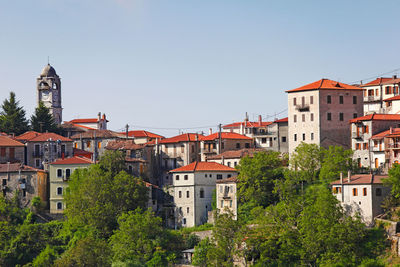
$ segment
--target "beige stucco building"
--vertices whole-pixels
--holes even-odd
[[[293,153],[295,149],[301,142],[317,144],[324,147],[328,147],[331,145],[339,145],[349,149],[351,145],[350,131],[348,123],[350,119],[357,118],[363,114],[363,89],[358,87],[349,85],[326,79],[320,80],[295,89],[287,91],[288,95],[288,118],[289,132],[288,136],[289,142],[289,154]]]
[[[75,156],[70,158],[60,159],[50,164],[49,172],[50,190],[50,194],[49,198],[50,204],[50,213],[63,213],[65,208],[64,198],[64,194],[65,190],[68,186],[68,180],[75,169],[80,168],[87,168],[92,164],[91,160],[84,157],[79,157]]]
[[[348,215],[352,215],[359,214],[364,222],[369,225],[373,225],[375,217],[383,212],[381,205],[385,197],[389,195],[390,191],[390,188],[383,185],[382,180],[388,176],[365,174],[356,174],[352,175],[349,173],[347,177],[343,178],[331,183],[333,193],[337,198]]]
[[[227,211],[228,209],[233,215],[233,219],[237,221],[237,207],[238,209],[237,200],[237,185],[238,181],[236,177],[230,177],[232,178],[228,178],[216,181],[216,199],[217,209],[219,213],[223,213]]]
[[[208,213],[211,209],[212,196],[216,186],[216,181],[236,176],[238,172],[234,169],[214,162],[193,162],[193,163],[170,171],[173,178],[173,185],[170,189],[170,193],[173,197],[173,202],[175,206],[175,227],[193,227],[207,222],[208,217]]]
[[[0,136],[0,164],[3,163],[11,162],[12,163],[17,162],[24,163],[24,144],[13,139],[7,136]]]

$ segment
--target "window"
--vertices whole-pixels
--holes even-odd
[[[314,140],[314,133],[311,133],[311,135],[310,139],[313,140]]]
[[[237,162],[234,162],[234,167],[238,166],[237,165]]]
[[[294,141],[297,141],[297,134],[294,134]]]
[[[294,115],[293,118],[294,123],[298,122],[297,121],[297,115]]]
[[[188,180],[188,175],[184,175],[184,180]]]
[[[223,202],[225,201],[221,200],[221,208],[223,208],[224,204],[223,206]]]
[[[222,174],[217,174],[217,180],[223,179],[222,178]]]
[[[296,103],[296,98],[293,98],[293,104],[294,106],[298,103]]]
[[[329,94],[327,97],[327,104],[331,104],[331,97]]]
[[[207,174],[205,174],[205,177],[207,177]]]
[[[302,136],[302,140],[305,141],[305,133],[303,133]]]
[[[331,118],[331,113],[327,113],[327,120],[330,121],[331,121],[332,117]]]
[[[245,143],[245,148],[250,148],[250,143]]]
[[[367,188],[363,188],[363,196],[367,196]]]
[[[5,157],[6,155],[6,148],[4,147],[2,147],[0,151],[0,155],[1,157]]]
[[[90,148],[91,144],[91,141],[87,141],[86,144],[87,148]]]
[[[189,207],[187,207],[187,214],[189,214]]]
[[[220,187],[220,193],[224,192],[223,191],[223,186],[222,185],[218,186]]]
[[[7,179],[2,179],[2,185],[5,186],[7,185]]]
[[[314,121],[314,114],[312,112],[310,115],[310,121]]]
[[[230,202],[229,206],[232,208],[233,201],[231,199]]]
[[[227,162],[227,166],[230,167],[231,167],[231,162]]]
[[[62,169],[57,169],[57,177],[61,178],[62,176]]]
[[[190,196],[190,191],[186,191],[186,197],[189,198]]]
[[[353,196],[357,196],[358,195],[357,188],[353,188],[352,192],[353,190]]]
[[[179,180],[179,175],[176,175],[175,178],[177,180]]]
[[[184,153],[184,145],[181,145],[181,153]]]
[[[382,196],[382,189],[380,188],[376,188],[376,196]]]
[[[344,113],[339,113],[339,120],[342,121],[344,120]]]
[[[378,96],[379,96],[379,90],[377,89],[375,89],[375,95]]]
[[[282,142],[286,142],[286,137],[284,135],[282,138]]]
[[[313,96],[310,96],[310,104],[313,104]]]
[[[183,218],[183,224],[186,225],[186,218]]]
[[[239,149],[240,147],[240,143],[236,143],[236,148]]]
[[[70,169],[66,169],[66,178],[68,179],[69,178],[71,174],[71,170]]]
[[[261,143],[264,144],[266,143],[267,139],[265,138],[261,138]]]
[[[357,118],[358,114],[357,116],[357,113],[353,113],[353,118]]]
[[[178,193],[178,197],[181,198],[182,198],[182,191],[179,191]]]
[[[202,187],[200,190],[200,198],[204,198],[204,190]],[[222,185],[220,188],[222,194]]]
[[[57,202],[57,210],[62,210],[63,208],[62,202]]]
[[[57,195],[62,195],[63,193],[63,188],[62,187],[58,187],[57,190]]]
[[[35,166],[38,168],[40,168],[40,161],[41,160],[37,159],[35,161]]]
[[[344,103],[344,98],[341,94],[341,96],[339,96],[339,103],[342,104]]]
[[[304,108],[305,104],[305,97],[303,95],[302,100],[302,105]]]
[[[302,122],[305,122],[305,114],[302,114]]]
[[[101,142],[98,142],[97,145],[98,149],[102,148],[101,147]]]
[[[209,174],[209,177],[212,178],[212,174]]]
[[[232,175],[230,174],[228,174],[227,177],[228,178],[232,177]]]

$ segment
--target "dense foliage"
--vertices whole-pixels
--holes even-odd
[[[29,128],[28,122],[26,118],[26,113],[23,108],[19,106],[19,101],[16,100],[15,92],[10,92],[10,98],[4,100],[1,106],[0,117],[0,132],[6,132],[4,133],[19,135],[27,131]]]
[[[42,103],[44,102],[40,102],[38,107],[36,108],[34,113],[31,117],[30,122],[31,120],[31,128],[33,131],[40,132],[56,132],[56,133],[60,131],[57,125],[54,120],[53,116],[50,114],[50,110]]]

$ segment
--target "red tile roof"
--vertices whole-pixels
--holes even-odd
[[[45,171],[41,170],[28,166],[24,165],[22,165],[19,163],[13,163],[9,164],[5,163],[6,164],[0,164],[0,173],[13,172],[18,172],[19,170],[24,171],[43,172]]]
[[[130,137],[139,138],[143,137],[156,138],[163,138],[165,137],[157,134],[156,134],[143,130],[135,130],[131,131],[128,131],[128,136]],[[122,132],[120,133],[126,135],[126,132]]]
[[[245,127],[252,128],[265,127],[273,123],[271,122],[252,122],[248,121],[247,123],[245,122],[237,122],[229,124],[222,126],[222,128],[240,128],[242,124]]]
[[[105,148],[105,149],[114,150],[135,150],[144,148],[147,145],[145,144],[135,144],[134,140],[130,139],[131,140],[115,140],[108,142],[108,143]]]
[[[354,174],[351,176],[350,183],[348,182],[348,178],[347,177],[343,177],[343,184],[352,184],[350,185],[361,184],[382,184],[382,179],[387,178],[388,178],[388,176],[382,175],[361,174],[360,174]],[[332,182],[331,185],[340,185],[341,183],[340,178],[339,180]]]
[[[68,142],[72,142],[72,140],[66,137],[53,133],[40,133],[40,134],[32,138],[27,140],[29,142],[45,142],[49,140],[50,139],[54,141],[61,140],[59,141]]]
[[[400,83],[400,78],[392,78],[391,80],[385,81],[381,83],[385,85],[391,84],[394,85],[392,84],[396,84]]]
[[[391,101],[400,100],[400,95],[399,95],[389,98],[383,100],[385,101]]]
[[[28,131],[20,135],[15,137],[16,140],[24,141],[29,140],[40,135],[40,133],[35,131]]]
[[[237,178],[237,176],[233,177],[227,178],[221,180],[217,180],[216,183],[219,184],[233,183],[237,183],[240,181]]]
[[[252,138],[236,133],[226,132],[222,132],[221,134],[221,138],[224,139],[243,140],[252,140]],[[200,140],[203,141],[210,141],[215,140],[219,138],[219,133],[215,133],[210,135],[202,137]]]
[[[82,164],[92,164],[92,161],[89,159],[85,157],[77,156],[75,156],[73,157],[61,159],[56,160],[55,162],[51,163],[51,165],[65,165]]]
[[[200,134],[190,133],[185,133],[187,134],[182,134],[174,137],[162,139],[159,143],[161,144],[172,143],[186,142],[191,141],[195,141],[199,140],[204,136]]]
[[[256,153],[261,152],[265,152],[265,149],[259,148],[248,148],[250,149],[232,150],[226,151],[220,154],[216,155],[209,156],[208,155],[207,160],[217,160],[222,159],[222,156],[225,159],[240,159],[246,156],[250,156],[251,157]]]
[[[72,136],[71,135],[71,139],[78,140],[76,139],[84,138],[88,138],[93,139],[96,135],[96,138],[124,138],[126,137],[122,134],[109,130],[99,130],[95,129],[97,130],[90,130],[86,132],[76,134]]]
[[[363,121],[385,121],[400,121],[400,114],[370,114],[368,115],[367,115],[350,120],[350,123],[353,123]]]
[[[287,93],[294,92],[304,91],[315,90],[327,90],[325,89],[332,90],[363,90],[362,88],[346,84],[331,80],[327,79],[321,79],[321,80],[308,84],[298,88],[286,91]]]
[[[212,162],[194,162],[192,163],[187,165],[170,171],[171,172],[187,172],[206,171],[213,171],[232,172],[236,171],[235,169],[218,163]]]
[[[99,120],[98,118],[84,118],[80,119],[74,119],[68,122],[74,123],[78,123],[76,124],[83,123],[95,123],[99,122]],[[105,120],[105,119],[103,116],[100,120],[101,121]],[[108,123],[108,120],[107,121]]]
[[[388,81],[393,80],[393,78],[385,77],[379,77],[381,78],[376,78],[376,79],[366,84],[361,85],[361,87],[375,86],[378,85],[382,84]]]
[[[91,159],[93,154],[92,152],[76,148],[73,148],[73,155],[76,156],[81,156],[85,157],[89,159]]]
[[[9,137],[5,136],[0,136],[0,147],[23,147],[24,145],[24,144],[13,139]]]
[[[288,117],[280,119],[274,121],[274,123],[287,122],[288,122]]]

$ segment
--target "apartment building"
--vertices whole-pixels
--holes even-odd
[[[196,161],[200,161],[200,139],[205,136],[195,133],[186,133],[180,135],[169,138],[166,138],[156,142],[155,150],[156,158],[158,162],[159,169],[161,170],[161,180],[163,185],[172,185],[172,180],[169,171],[189,164]]]
[[[201,161],[206,161],[208,157],[222,153],[225,151],[235,150],[239,150],[243,148],[247,148],[248,149],[253,147],[253,139],[244,135],[239,134],[232,132],[223,132],[219,133],[215,133],[201,138],[200,148],[201,156]]]
[[[365,115],[375,113],[384,113],[393,114],[399,111],[399,110],[396,111],[391,107],[390,102],[385,102],[385,100],[392,98],[399,95],[399,89],[400,79],[398,79],[396,75],[391,78],[389,77],[381,77],[361,86],[364,91],[364,111]]]
[[[64,197],[65,190],[68,186],[68,181],[71,175],[75,169],[80,168],[86,168],[93,164],[91,160],[84,157],[80,157],[74,156],[75,157],[60,159],[50,164],[49,170],[50,192],[49,200],[50,202],[50,213],[54,214],[59,213],[63,213],[65,208]]]
[[[350,215],[359,214],[364,223],[368,225],[373,225],[375,217],[383,212],[381,205],[385,197],[389,195],[390,191],[389,187],[383,185],[382,179],[387,178],[387,176],[369,174],[356,174],[352,175],[349,173],[347,178],[343,178],[343,176],[338,180],[331,183],[333,193],[339,201],[346,212]]]
[[[46,167],[49,163],[53,162],[59,158],[72,156],[73,152],[73,141],[70,139],[60,135],[53,133],[39,133],[34,131],[30,131],[16,137],[15,139],[25,144],[26,150],[25,164],[32,167],[42,169]]]
[[[400,162],[400,128],[390,128],[388,134],[387,131],[380,135],[384,135],[384,139],[385,159],[385,164],[386,170],[389,170],[392,166],[394,164],[399,164]]]
[[[134,139],[136,144],[143,144],[151,142],[155,142],[158,138],[158,141],[164,139],[164,136],[159,135],[148,131],[142,130],[134,130],[132,131],[128,131],[128,137]],[[126,133],[121,132],[121,134],[125,134],[126,136]]]
[[[0,136],[0,164],[2,163],[13,162],[11,163],[17,162],[24,163],[24,144],[13,139],[7,136]]]
[[[323,147],[328,147],[331,145],[339,145],[347,148],[351,148],[351,142],[348,121],[353,118],[356,118],[363,114],[363,89],[358,87],[345,84],[327,79],[320,80],[298,88],[286,91],[288,94],[288,124],[289,154],[293,153],[296,148],[301,142],[318,144]]]
[[[173,179],[173,185],[170,189],[170,193],[173,197],[173,201],[175,205],[174,215],[175,219],[175,227],[193,227],[207,222],[208,216],[208,211],[211,211],[212,194],[216,187],[216,181],[237,176],[237,172],[235,169],[213,162],[197,162],[197,161],[170,171]]]
[[[359,167],[366,167],[374,169],[379,169],[383,170],[384,164],[384,160],[382,161],[382,153],[384,148],[381,143],[379,143],[376,135],[392,127],[400,127],[400,114],[370,114],[350,120],[351,128],[351,137],[353,153],[353,159],[358,162]],[[375,135],[375,139],[371,138]]]
[[[238,182],[237,177],[231,177],[226,179],[218,180],[216,182],[216,199],[217,209],[219,213],[223,213],[227,211],[227,210],[230,211],[233,215],[233,219],[237,221],[237,208],[238,210],[237,201],[237,184]]]

